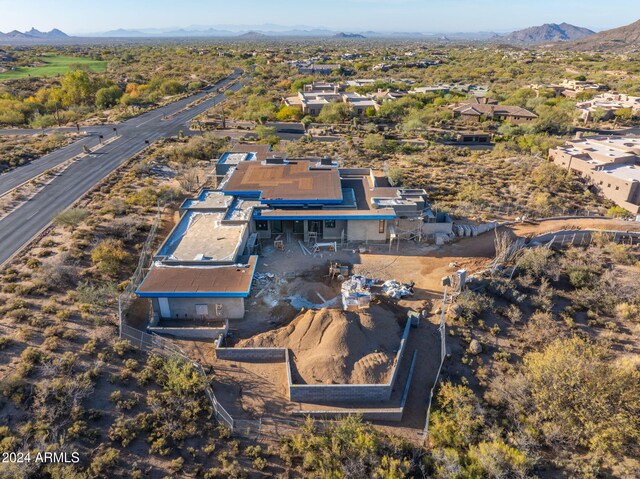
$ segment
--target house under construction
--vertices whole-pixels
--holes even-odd
[[[240,319],[245,315],[244,299],[249,296],[262,241],[270,241],[280,244],[300,240],[320,248],[329,245],[333,248],[357,243],[398,241],[402,239],[419,241],[442,225],[430,207],[424,190],[392,187],[368,168],[342,168],[331,159],[292,159],[244,149],[224,154],[215,166],[220,178],[217,189],[203,189],[196,198],[186,200],[180,207],[181,219],[159,249],[149,272],[137,291],[138,296],[152,299],[154,319]],[[452,230],[450,221],[444,224],[444,229]]]

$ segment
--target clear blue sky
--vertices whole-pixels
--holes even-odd
[[[48,30],[55,27],[72,34],[103,31],[120,28],[159,28],[225,24],[242,25],[259,25],[267,23],[291,26],[304,25],[346,31],[412,31],[429,32],[492,31],[502,32],[540,24],[565,22],[598,30],[625,25],[640,18],[640,0],[617,0],[606,2],[599,0],[325,0],[310,2],[306,0],[78,0],[0,0],[0,31],[23,30],[33,27],[42,30]]]

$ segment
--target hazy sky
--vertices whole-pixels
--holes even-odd
[[[42,30],[48,30],[55,27],[72,34],[103,31],[120,28],[157,28],[228,24],[239,25],[255,24],[304,25],[344,31],[409,31],[432,32],[489,31],[502,32],[540,24],[565,22],[598,30],[616,27],[631,23],[640,18],[640,0],[634,0],[518,0],[324,0],[312,2],[305,0],[103,0],[0,0],[0,31],[23,30],[33,27]]]

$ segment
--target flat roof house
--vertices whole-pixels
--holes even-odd
[[[636,115],[640,114],[640,97],[633,96],[615,93],[605,93],[583,102],[577,103],[577,107],[581,113],[581,118],[585,121],[590,121],[596,111],[604,111],[604,119],[608,119],[613,117],[615,112],[624,109],[630,109],[632,114]]]
[[[181,218],[156,253],[152,267],[136,291],[139,297],[151,299],[154,325],[169,321],[218,320],[242,319],[245,312],[244,299],[249,296],[258,258],[255,252],[259,240],[279,237],[285,241],[386,242],[411,229],[421,238],[423,224],[436,221],[423,190],[406,189],[386,186],[369,168],[342,168],[327,158],[288,159],[283,157],[267,157],[261,160],[255,152],[247,151],[224,155],[226,171],[217,189],[203,189],[197,197],[185,200],[180,208]]]
[[[549,157],[555,164],[583,177],[605,197],[634,214],[638,214],[640,210],[640,137],[618,137],[614,138],[602,137],[595,137],[570,141],[566,145],[549,150]]]
[[[300,108],[305,115],[316,116],[319,114],[323,107],[332,102],[343,102],[348,103],[353,106],[355,116],[363,116],[368,108],[378,109],[379,105],[376,101],[369,97],[355,93],[343,91],[344,85],[335,84],[320,82],[314,82],[303,87],[303,91],[299,91],[297,95],[283,98],[283,103],[286,105]]]

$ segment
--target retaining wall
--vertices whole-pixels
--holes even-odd
[[[324,403],[352,401],[356,402],[377,401],[389,401],[399,372],[400,364],[402,360],[411,326],[409,318],[407,321],[393,365],[390,382],[382,384],[294,384],[291,372],[291,366],[288,348],[231,348],[219,347],[222,343],[222,335],[217,342],[216,355],[218,359],[236,361],[259,360],[281,360],[285,362],[286,366],[289,397],[291,401]]]
[[[289,390],[290,400],[304,402],[317,402],[321,403],[355,401],[355,402],[376,401],[387,401],[390,399],[399,371],[411,325],[408,318],[403,334],[400,345],[393,364],[390,382],[382,384],[293,384],[289,373]],[[290,372],[290,365],[287,361],[287,368]],[[285,358],[288,360],[288,353]]]
[[[379,421],[400,422],[402,419],[404,408],[395,408],[393,409],[381,410],[375,409],[357,409],[350,411],[338,412],[329,410],[325,411],[321,410],[305,411],[297,411],[293,412],[293,415],[318,417],[319,418],[325,418],[329,417],[334,418],[344,417],[356,414],[360,415],[363,419],[371,421]]]
[[[289,386],[289,390],[290,400],[302,402],[316,402],[325,403],[329,402],[364,401],[384,401],[389,400],[392,388],[389,384],[340,384],[336,385],[316,384],[312,385],[300,384],[294,384]]]
[[[286,348],[218,348],[216,351],[216,355],[218,359],[237,361],[250,360],[285,360],[286,352]]]
[[[215,338],[222,334],[226,334],[226,328],[192,328],[178,327],[174,328],[166,327],[153,327],[149,326],[147,330],[154,333],[164,335],[169,335],[181,338],[192,338],[196,339],[201,338]]]

